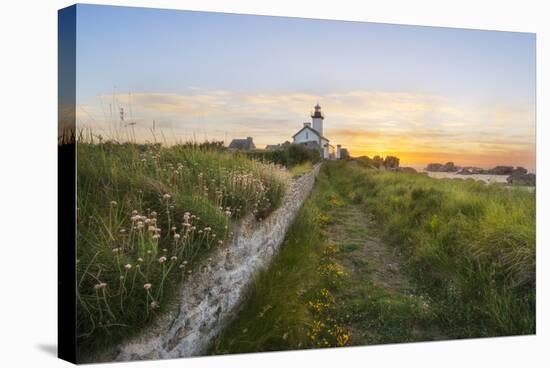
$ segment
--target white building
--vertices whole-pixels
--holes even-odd
[[[318,103],[315,108],[314,112],[311,116],[313,122],[305,122],[303,127],[293,136],[293,144],[303,144],[309,147],[317,148],[321,150],[323,159],[337,159],[334,146],[330,145],[329,139],[323,136],[323,127],[324,117],[321,112],[321,108]]]

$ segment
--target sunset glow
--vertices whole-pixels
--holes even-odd
[[[80,128],[88,128],[103,136],[131,136],[141,141],[151,140],[151,128],[160,129],[168,142],[210,139],[224,140],[252,136],[257,147],[285,142],[309,119],[310,112],[317,101],[324,108],[326,136],[334,143],[348,148],[353,156],[398,155],[403,165],[420,166],[430,162],[452,161],[463,166],[519,165],[535,170],[535,36],[530,34],[268,17],[147,9],[147,15],[139,8],[82,6],[78,5],[77,122]],[[120,124],[119,108],[125,109],[125,124]]]

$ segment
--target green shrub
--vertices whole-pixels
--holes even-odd
[[[258,150],[245,153],[252,158],[267,162],[278,164],[283,166],[290,167],[307,162],[314,163],[320,162],[321,158],[319,150],[309,148],[303,145],[296,144],[292,144],[273,150]]]

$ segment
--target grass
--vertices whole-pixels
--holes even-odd
[[[435,302],[434,307],[438,322],[451,338],[529,334],[535,333],[535,193],[508,190],[496,184],[488,185],[474,181],[438,180],[423,175],[367,170],[344,163],[333,163],[331,167],[331,179],[351,201],[363,207],[374,217],[385,240],[403,252],[408,260],[404,267],[416,283]]]
[[[215,146],[178,145],[170,147],[158,145],[119,144],[112,142],[94,144],[81,140],[78,144],[77,190],[78,222],[77,272],[78,290],[77,324],[79,355],[84,356],[100,351],[138,332],[169,305],[177,285],[192,273],[194,264],[216,247],[221,247],[231,237],[231,221],[250,214],[262,219],[277,207],[283,197],[289,176],[286,171],[277,166],[252,160],[240,154],[231,154]]]
[[[284,244],[270,268],[259,276],[242,311],[229,327],[215,340],[210,350],[211,354],[236,353],[460,338],[528,334],[535,333],[535,194],[522,191],[511,191],[496,185],[488,185],[474,181],[438,180],[423,175],[380,171],[347,162],[329,162],[324,164],[314,189],[288,233]],[[397,271],[388,266],[399,265]]]
[[[290,175],[294,178],[299,177],[311,171],[313,167],[313,164],[308,161],[303,163],[293,166],[289,169],[290,173]]]

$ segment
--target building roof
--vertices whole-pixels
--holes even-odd
[[[331,141],[329,139],[323,136],[318,132],[314,129],[309,126],[303,126],[298,132],[292,136],[293,138],[299,134],[304,130],[307,129],[311,131],[320,138],[326,140],[327,142]]]
[[[247,139],[233,139],[229,145],[228,147],[229,149],[242,150],[249,150],[254,149],[256,148],[252,138],[250,137],[245,138]]]

